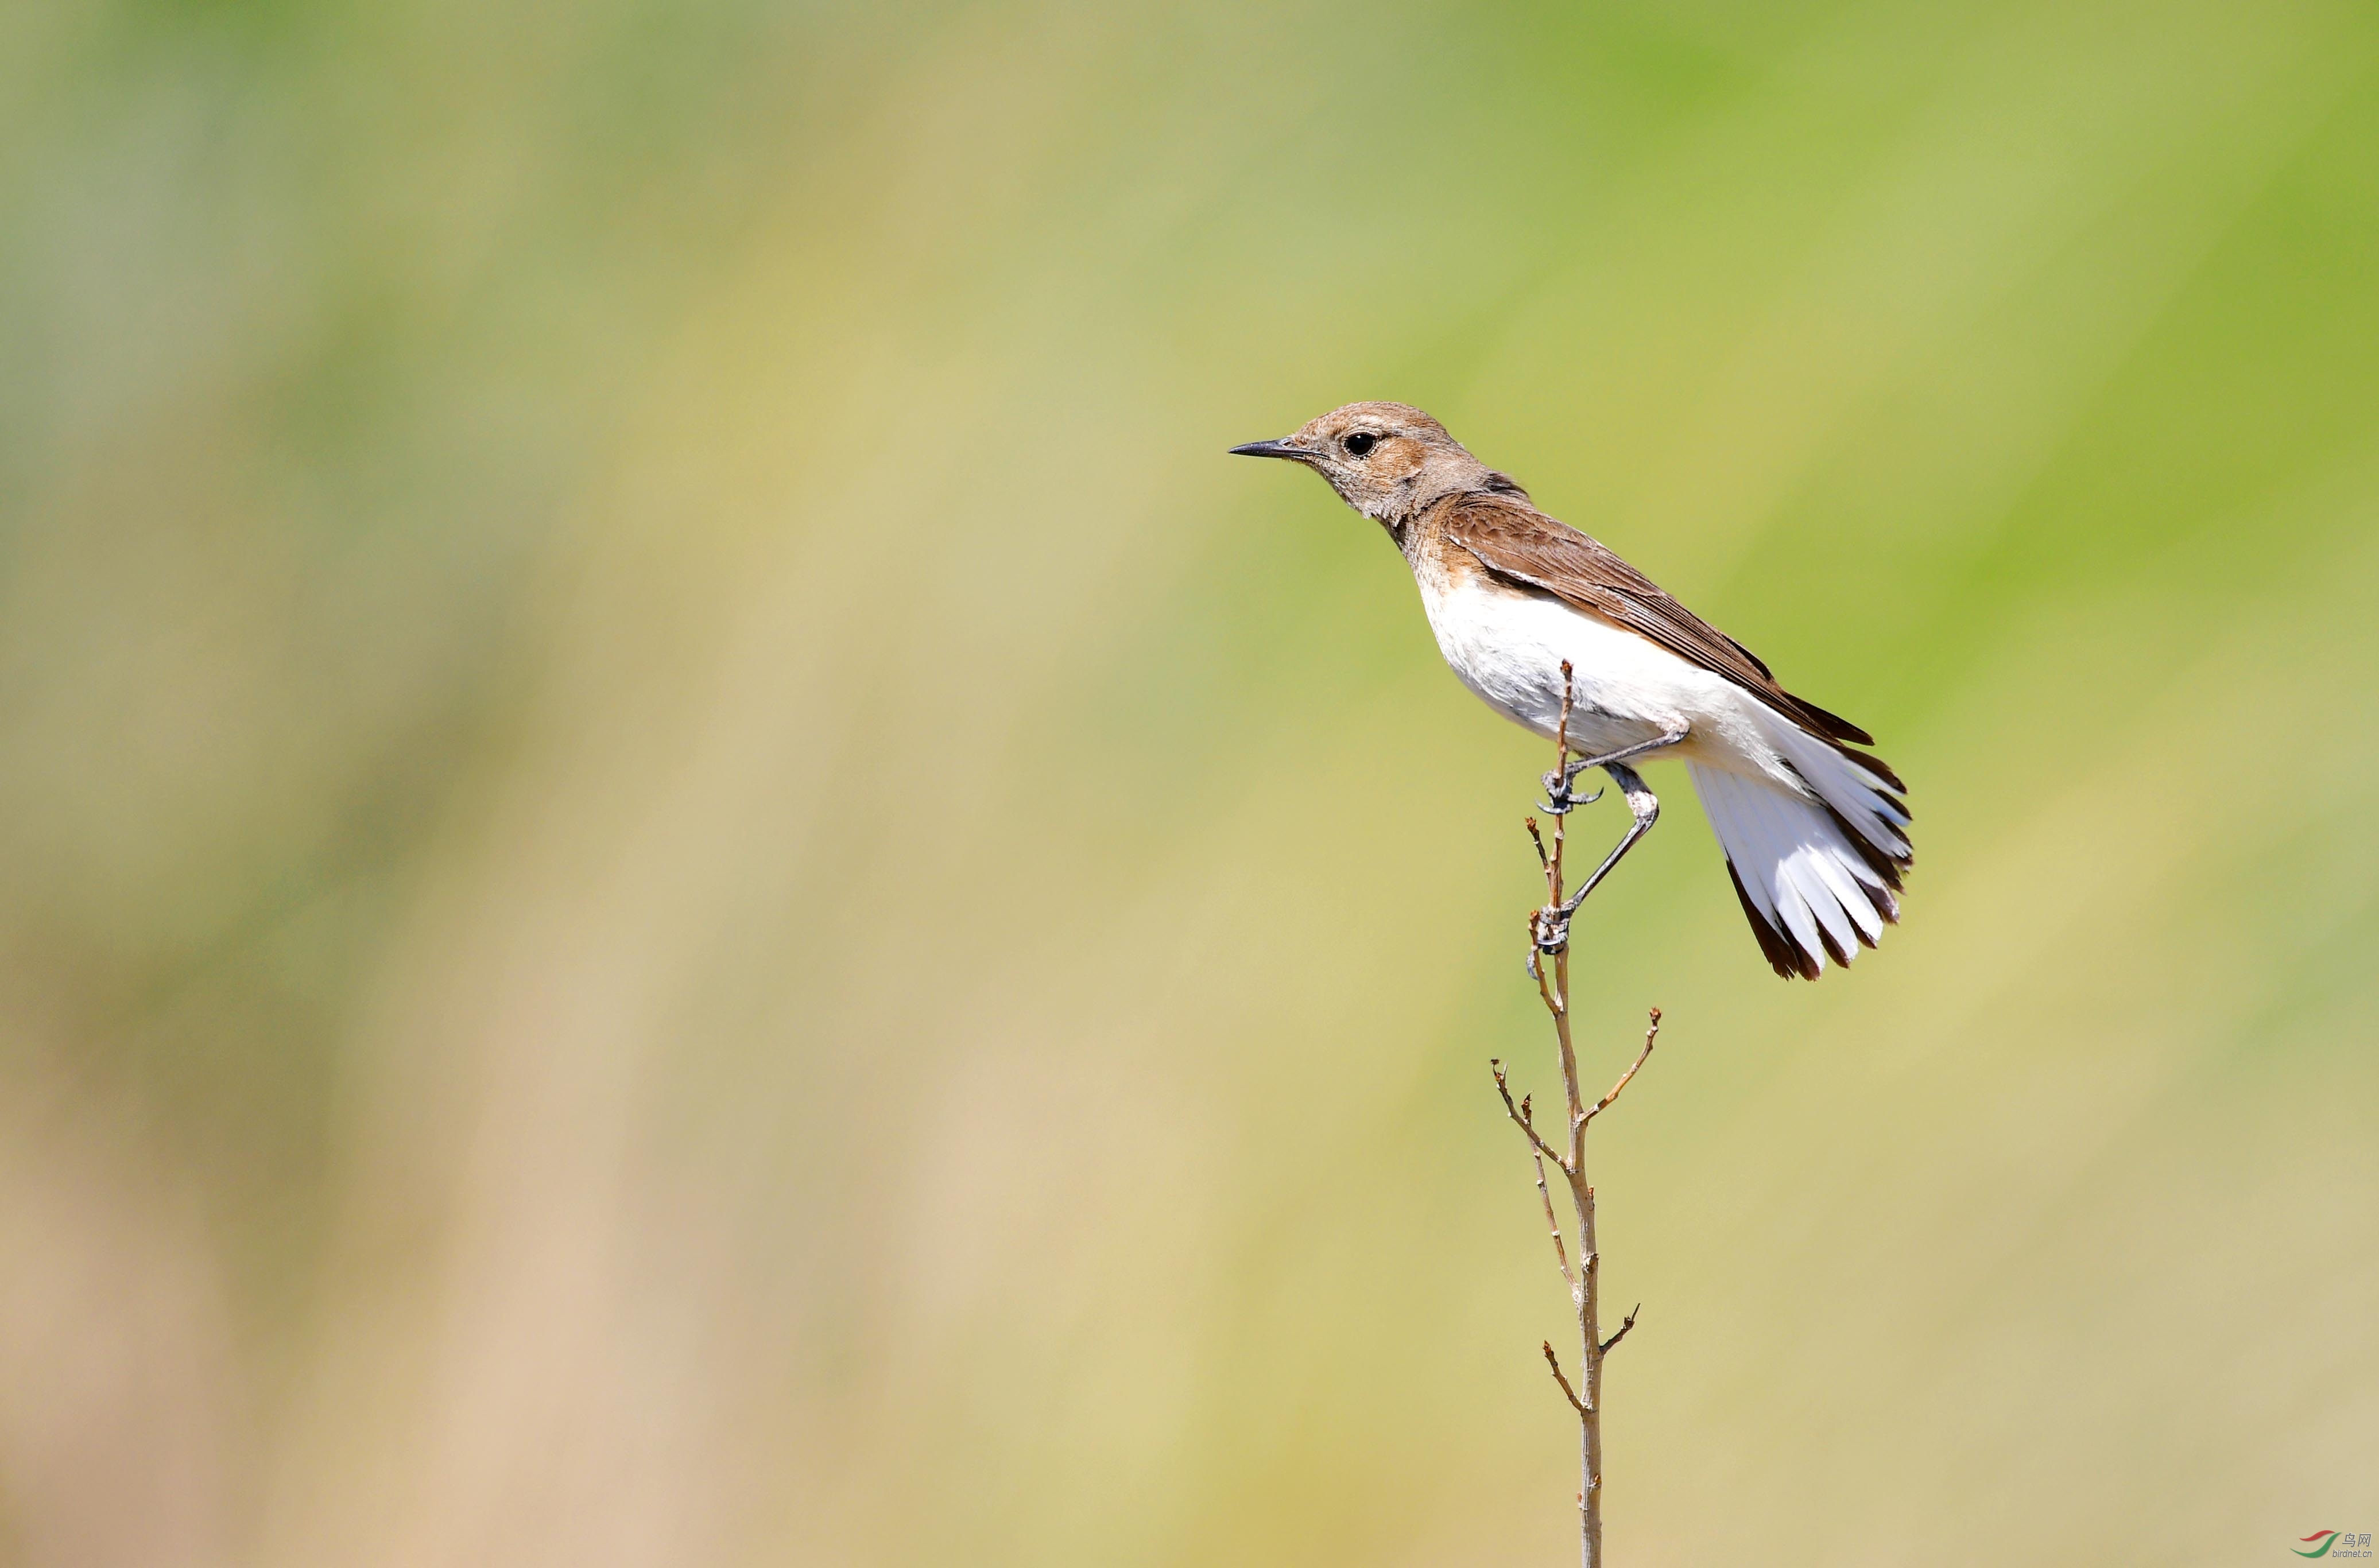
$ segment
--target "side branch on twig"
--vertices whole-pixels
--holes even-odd
[[[1550,1192],[1544,1167],[1544,1157],[1539,1153],[1534,1160],[1537,1184],[1552,1238],[1552,1245],[1561,1275],[1575,1296],[1578,1281],[1570,1267]]]
[[[1588,1408],[1582,1401],[1560,1366],[1557,1357],[1550,1342],[1542,1343],[1542,1352],[1553,1377],[1573,1409],[1582,1417],[1588,1416]]]
[[[1506,1071],[1499,1058],[1491,1058],[1491,1070],[1510,1120],[1522,1130],[1538,1154],[1552,1160],[1567,1173],[1570,1167],[1562,1153],[1552,1148],[1533,1127],[1532,1119],[1514,1100],[1508,1087]]]
[[[1593,1105],[1583,1112],[1580,1120],[1581,1126],[1610,1106],[1646,1063],[1655,1045],[1661,1022],[1660,1008],[1653,1007],[1648,1010],[1648,1026],[1642,1048],[1635,1061],[1621,1076],[1609,1092]]]
[[[1606,1357],[1627,1334],[1634,1327],[1642,1306],[1640,1301],[1625,1317],[1620,1329],[1600,1345],[1598,1354]]]

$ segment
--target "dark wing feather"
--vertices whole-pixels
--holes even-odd
[[[1782,690],[1766,665],[1738,643],[1706,623],[1600,542],[1505,494],[1469,492],[1449,499],[1440,519],[1446,537],[1498,576],[1537,589],[1639,633],[1693,663],[1730,680],[1832,742],[1871,744],[1873,738],[1855,726]],[[1872,758],[1860,758],[1889,777]]]

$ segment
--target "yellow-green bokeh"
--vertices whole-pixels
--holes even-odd
[[[1308,476],[1222,455],[1353,397],[1410,400],[1766,657],[1792,686],[1867,725],[1914,789],[1919,862],[1902,927],[1851,974],[1786,987],[1759,960],[1681,775],[1655,767],[1673,810],[1582,928],[1579,1003],[1593,1077],[1615,1073],[1655,1002],[1664,1046],[1596,1137],[1610,1296],[1645,1312],[1609,1379],[1609,1540],[1624,1563],[2247,1562],[2379,1514],[2379,18],[2359,4],[1615,3],[1572,6],[220,3],[0,8],[0,1560],[30,1564],[1453,1564],[1562,1561],[1570,1550],[1570,1426],[1535,1353],[1564,1309],[1486,1056],[1551,1081],[1517,938],[1533,882],[1518,820],[1542,754],[1443,673],[1395,552]]]

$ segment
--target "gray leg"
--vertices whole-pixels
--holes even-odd
[[[1573,793],[1572,783],[1579,774],[1598,766],[1611,772],[1612,764],[1622,763],[1678,743],[1685,738],[1689,729],[1682,727],[1652,740],[1624,747],[1601,755],[1579,758],[1567,764],[1564,768],[1547,772],[1540,779],[1549,798],[1539,805],[1551,815],[1565,815],[1578,805],[1588,804],[1600,798],[1600,790],[1581,799]]]
[[[1600,763],[1621,790],[1633,817],[1627,832],[1598,868],[1566,899],[1544,911],[1539,921],[1539,950],[1548,954],[1559,953],[1566,945],[1570,923],[1584,901],[1657,821],[1660,802],[1635,770],[1619,762],[1604,760]],[[1668,740],[1656,744],[1674,743]]]

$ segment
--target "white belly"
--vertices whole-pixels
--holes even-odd
[[[1505,717],[1549,739],[1555,734],[1562,710],[1564,659],[1572,666],[1569,739],[1573,749],[1589,755],[1648,741],[1683,728],[1689,739],[1667,755],[1711,764],[1733,771],[1772,775],[1781,766],[1760,730],[1760,704],[1739,687],[1636,633],[1544,597],[1503,592],[1476,578],[1447,587],[1420,580],[1425,609],[1444,658],[1464,684]]]

